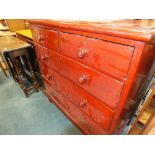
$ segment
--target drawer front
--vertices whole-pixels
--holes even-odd
[[[48,56],[49,54],[48,55],[49,51],[48,49],[37,44],[34,44],[35,46],[36,55],[38,60],[43,62],[47,61]]]
[[[69,110],[69,106],[67,102],[64,103],[63,98],[62,100],[62,96],[59,92],[58,94],[58,90],[57,92],[52,86],[48,79],[46,77],[42,76],[43,82],[44,82],[44,86],[45,90],[44,90],[46,94],[59,102],[59,104],[62,104],[60,105],[68,111]]]
[[[51,49],[52,50],[57,51],[58,49],[58,32],[53,30],[49,30],[36,27],[31,27],[33,38],[34,42],[38,44],[42,45]]]
[[[101,128],[87,116],[82,112],[74,105],[65,97],[58,91],[57,91],[51,86],[47,80],[47,79],[42,78],[44,79],[44,84],[46,88],[45,92],[51,97],[52,101],[54,101],[57,105],[76,125],[83,131],[87,134],[106,134],[105,130],[104,130]]]
[[[106,41],[99,39],[91,38],[78,35],[70,34],[61,32],[60,35],[60,51],[62,54],[74,59],[75,60],[89,66],[102,72],[108,72],[108,73],[122,77],[126,77],[128,73],[129,67],[132,57],[134,51],[134,47],[119,44]]]
[[[95,122],[101,127],[107,130],[110,128],[113,118],[114,113],[108,108],[106,107],[104,103],[90,95],[87,92],[75,85],[69,80],[65,78],[53,70],[50,69],[49,74],[53,77],[50,83],[52,87],[53,88],[60,92],[69,100],[73,103],[82,111]]]
[[[35,46],[37,58],[41,63],[45,64],[47,68],[50,67],[56,70],[59,68],[60,62],[60,55],[56,55],[55,52],[52,51],[48,49],[47,48],[37,44],[35,44]]]
[[[108,134],[108,131],[106,131],[101,128],[88,117],[84,114],[77,108],[76,107],[75,105],[68,101],[70,107],[69,112],[70,117],[72,117],[77,125],[79,125],[80,128],[87,134]]]
[[[48,83],[50,83],[54,88],[58,88],[59,86],[57,80],[51,71],[49,71],[49,68],[43,64],[44,63],[39,62],[40,72],[41,70],[41,75],[44,80],[48,81]]]
[[[55,93],[52,94],[51,91],[51,87],[49,82],[43,75],[42,78],[44,85],[44,92],[47,92],[45,93],[49,95],[49,96],[54,94]]]

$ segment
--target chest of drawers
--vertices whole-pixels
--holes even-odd
[[[154,58],[154,34],[149,30],[140,28],[138,29],[133,26],[135,25],[129,25],[128,29],[119,25],[111,25],[106,23],[84,22],[69,22],[61,21],[39,20],[30,20],[30,24],[37,56],[45,88],[44,91],[51,102],[56,104],[76,126],[80,128],[83,133],[88,134],[113,134],[116,130],[122,120],[126,120],[130,114],[132,109],[136,103],[137,95],[146,78]]]

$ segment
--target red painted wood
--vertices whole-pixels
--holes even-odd
[[[151,27],[148,25],[144,26],[146,27],[141,27],[140,25],[136,25],[133,23],[128,22],[130,21],[123,21],[119,23],[111,22],[97,22],[99,23],[93,22],[86,22],[84,25],[84,23],[79,21],[75,22],[75,21],[72,22],[64,21],[38,20],[30,20],[28,21],[34,25],[42,27],[48,26],[49,27],[57,28],[61,29],[61,28],[77,31],[82,31],[94,33],[99,34],[103,34],[123,38],[141,41],[148,42],[152,38],[153,34],[151,31],[153,26]]]
[[[109,106],[113,108],[113,109],[116,108],[119,101],[120,94],[123,87],[123,83],[103,74],[99,74],[101,73],[95,71],[72,60],[66,57],[60,55],[50,50],[49,53],[48,57],[47,55],[48,59],[50,54],[51,59],[47,60],[45,60],[46,65],[49,66],[49,67],[59,71],[62,75],[66,77],[72,81],[80,87],[81,87],[105,103]],[[82,83],[80,80],[84,78],[83,77],[84,75],[86,79],[85,78]],[[41,49],[45,49],[41,47],[40,47],[40,51],[46,51]]]
[[[122,95],[122,100],[120,104],[126,103],[124,109],[121,114],[122,118],[126,114],[130,112],[136,103],[136,100],[138,96],[139,90],[140,92],[141,87],[145,81],[146,78],[151,65],[153,62],[155,51],[155,46],[150,44],[145,44],[142,42],[138,42],[134,45],[136,45],[135,52],[134,56],[132,60],[129,74],[130,74],[129,78],[128,79],[128,84],[127,82],[125,89],[124,87],[124,92]],[[125,103],[125,98],[123,94],[129,95],[128,96]]]
[[[34,38],[37,55],[39,62],[45,85],[45,92],[49,99],[53,101],[85,134],[112,134],[116,129],[122,119],[127,119],[135,103],[139,91],[146,77],[153,60],[155,47],[154,45],[155,41],[155,36],[151,31],[151,27],[138,27],[137,25],[133,25],[126,22],[129,26],[110,23],[112,24],[88,22],[84,23],[80,22],[49,21],[45,20],[43,21],[37,20],[39,21],[32,20],[30,23],[32,30],[33,36],[38,38],[42,34],[49,37],[45,37],[46,42],[40,42],[35,39]],[[83,48],[78,54],[77,52],[78,48]],[[85,54],[85,48],[90,51]],[[51,35],[51,31],[58,35]],[[41,33],[37,33],[39,29]],[[53,97],[58,93],[57,97]],[[81,122],[85,122],[83,126]],[[79,116],[83,117],[82,120]],[[67,107],[72,107],[68,109]]]
[[[43,78],[44,80],[44,84],[46,89],[45,92],[51,101],[53,101],[68,117],[77,125],[78,123],[78,127],[86,134],[108,134],[106,133],[108,132],[101,128],[86,115],[81,111],[72,103],[59,92],[54,89],[53,88],[47,80]]]
[[[98,100],[84,91],[85,90],[81,89],[65,78],[53,70],[49,69],[46,73],[46,67],[42,64],[39,65],[42,67],[40,67],[43,74],[44,79],[47,79],[50,84],[51,84],[52,88],[60,92],[74,104],[82,111],[86,114],[94,121],[100,126],[104,129],[110,129],[112,122],[113,117],[113,113],[110,109],[106,107],[104,103]],[[47,78],[47,74],[51,76],[52,78],[53,79],[49,80]],[[67,88],[66,86],[67,84]]]
[[[104,73],[108,72],[111,74],[117,75],[121,77],[126,78],[128,73],[130,63],[133,55],[134,49],[134,47],[132,47],[115,43],[110,42],[99,39],[92,38],[88,37],[66,33],[61,33],[60,31],[60,53],[82,63],[91,67]]]
[[[35,49],[37,52],[36,53],[38,61],[42,61],[43,62],[48,61],[48,57],[49,53],[48,49],[42,46],[42,49],[41,47],[40,49],[41,46],[36,44],[33,45],[35,45]]]
[[[32,36],[33,34],[33,40],[37,43],[53,50],[57,51],[58,47],[58,32],[53,30],[48,30],[36,27],[31,27],[32,31],[33,31]]]
[[[114,79],[110,77],[95,71],[87,67],[75,62],[74,61],[62,56],[61,59],[61,63],[59,68],[59,72],[66,77],[72,81],[80,87],[81,87],[91,94],[92,95],[96,97],[105,103],[109,106],[113,108],[116,108],[119,101],[120,94],[123,87],[123,83]],[[84,79],[83,82],[79,81],[83,79]]]
[[[47,48],[42,46],[35,43],[36,44],[34,44],[37,51],[37,57],[39,60],[40,61],[45,64],[46,64],[46,66],[50,68],[51,67],[56,70],[59,68],[60,64],[60,55],[55,54],[55,52],[53,52]]]

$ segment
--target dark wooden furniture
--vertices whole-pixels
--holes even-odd
[[[14,80],[18,82],[20,85],[26,96],[28,97],[29,94],[28,93],[30,90],[35,89],[38,93],[38,84],[35,77],[33,64],[32,61],[33,61],[32,56],[32,49],[31,45],[15,37],[11,37],[13,36],[9,37],[1,37],[0,40],[2,40],[0,47],[1,48],[1,52],[4,57],[6,61],[12,76],[13,76]]]
[[[98,22],[76,21],[78,22],[66,21],[34,20],[30,20],[30,25],[32,32],[37,55],[45,88],[45,93],[51,102],[53,102],[69,117],[72,122],[80,128],[83,133],[88,134],[114,134],[122,121],[129,119],[131,113],[136,104],[138,94],[146,78],[153,60],[155,47],[155,37],[153,33],[154,26],[147,26],[139,25],[140,22],[130,21]]]
[[[0,37],[0,56],[2,60],[2,61],[4,64],[7,71],[9,71],[9,70],[8,66],[4,57],[4,53],[7,51],[12,51],[17,49],[30,47],[31,45],[13,36],[2,36],[4,37]]]
[[[24,92],[27,98],[29,95],[29,90],[30,92],[33,88],[34,89],[38,92],[39,91],[38,86],[38,84],[35,77],[35,74],[34,74],[30,59],[30,56],[28,50],[28,49],[23,48],[25,49],[20,49],[13,51],[9,52],[5,52],[5,57],[6,59],[12,74],[15,81],[17,81]]]
[[[40,72],[38,62],[36,57],[36,53],[34,47],[33,41],[32,34],[30,29],[24,29],[26,30],[22,30],[16,31],[16,36],[22,40],[27,42],[32,45],[33,52],[31,52],[31,57],[33,53],[33,63],[34,67],[33,67],[35,70],[36,75],[38,83],[40,88],[42,89],[42,85],[43,86]]]

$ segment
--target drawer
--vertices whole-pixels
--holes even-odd
[[[48,94],[50,97],[50,85],[48,80],[43,76],[42,77],[42,78],[44,86],[44,93],[45,91],[47,95]]]
[[[49,30],[41,28],[35,27],[31,27],[33,37],[33,41],[38,44],[42,45],[51,49],[52,50],[57,51],[58,49],[58,32],[53,30]]]
[[[42,77],[45,78],[50,82],[52,80],[52,76],[49,74],[48,67],[43,64],[44,63],[39,62],[39,66],[41,74]]]
[[[109,131],[105,131],[105,130],[101,128],[87,116],[80,111],[75,105],[68,101],[69,106],[70,106],[69,110],[69,114],[70,116],[74,121],[82,130],[83,131],[85,132],[83,133],[90,134],[95,134],[93,135],[102,134],[108,134]]]
[[[56,78],[55,80],[55,77],[51,71],[49,71],[49,68],[42,63],[39,62],[40,72],[41,70],[41,75],[44,80],[48,81],[48,83],[50,83],[54,88],[58,88],[59,86],[57,80]]]
[[[60,105],[61,103],[61,106],[67,110],[69,110],[69,106],[67,102],[65,102],[63,101],[67,99],[63,98],[62,99],[62,95],[59,95],[61,94],[57,92],[51,85],[49,81],[46,77],[42,76],[43,82],[44,82],[44,86],[45,90],[44,90],[47,95],[51,97],[53,97],[51,98],[57,100],[57,103],[58,101]]]
[[[48,55],[48,51],[49,53],[48,49],[37,44],[34,44],[35,46],[36,55],[38,60],[43,62],[47,61]]]
[[[133,47],[120,44],[106,41],[99,39],[91,38],[73,34],[65,33],[60,32],[60,51],[62,54],[91,67],[101,72],[108,73],[121,77],[127,77],[128,72],[134,49]]]
[[[71,81],[65,78],[53,70],[49,70],[51,76],[52,74],[52,80],[50,81],[51,87],[60,92],[69,100],[76,105],[76,107],[82,111],[90,118],[95,122],[101,127],[107,130],[110,128],[113,118],[114,112],[107,107],[104,103],[99,100],[95,98],[91,95],[89,94],[81,88],[80,88],[72,83]]]
[[[37,58],[40,62],[46,65],[46,67],[51,67],[56,70],[59,68],[60,60],[60,56],[55,54],[55,52],[53,52],[47,48],[37,44],[35,44],[35,47]]]
[[[57,91],[49,84],[48,80],[43,78],[45,87],[48,88],[45,91],[45,92],[60,109],[76,124],[84,133],[89,134],[106,134],[105,130],[101,128],[87,116],[82,112],[74,105],[65,97],[58,91]]]

